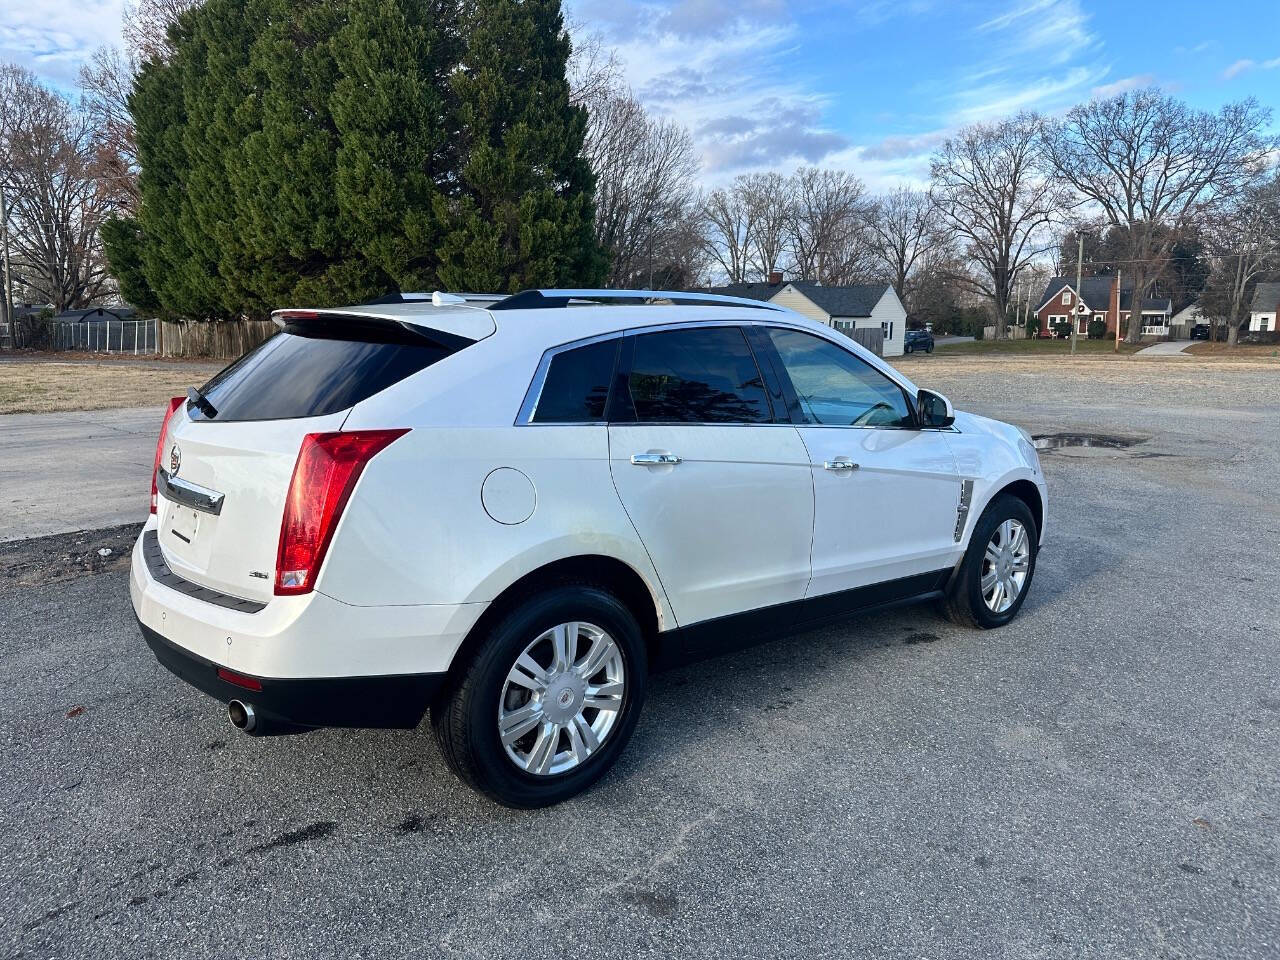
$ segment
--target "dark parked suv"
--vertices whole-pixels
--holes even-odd
[[[1208,324],[1201,323],[1195,325],[1191,328],[1190,335],[1191,340],[1210,340],[1211,329]]]
[[[922,329],[906,330],[904,342],[904,352],[908,354],[922,350],[927,353],[932,353],[935,346],[934,337],[930,331]]]

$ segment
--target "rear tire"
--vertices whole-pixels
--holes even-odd
[[[910,355],[913,351],[913,347],[910,343],[904,346],[904,353]]]
[[[641,629],[627,607],[601,587],[570,583],[533,596],[502,618],[459,671],[445,697],[432,709],[431,724],[446,762],[464,782],[503,805],[515,808],[534,808],[556,804],[588,788],[613,766],[634,730],[645,695],[647,660]]]
[[[941,613],[952,622],[982,629],[1000,627],[1010,622],[1018,613],[1032,584],[1038,549],[1039,534],[1031,511],[1025,502],[1009,494],[1000,494],[989,504],[977,521],[966,553],[941,603]],[[1010,585],[1017,585],[1016,595],[1009,601]]]

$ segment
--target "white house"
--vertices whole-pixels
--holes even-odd
[[[1178,312],[1169,320],[1170,334],[1174,339],[1189,337],[1192,327],[1209,322],[1203,313],[1198,299]]]
[[[716,288],[712,292],[773,302],[850,334],[856,329],[879,328],[883,334],[883,356],[903,356],[907,313],[898,295],[890,283],[879,283],[838,286],[826,286],[805,282],[783,282],[779,279],[777,283],[748,283]]]
[[[1277,330],[1277,318],[1280,313],[1280,282],[1262,282],[1257,284],[1251,306],[1249,332],[1268,332]]]

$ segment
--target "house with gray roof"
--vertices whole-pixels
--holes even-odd
[[[1280,315],[1280,282],[1260,282],[1256,286],[1250,309],[1249,332],[1273,332],[1277,330],[1277,320]]]
[[[776,303],[819,321],[852,337],[856,329],[880,329],[883,336],[882,355],[887,357],[903,355],[907,314],[904,305],[892,285],[886,282],[832,286],[800,281],[784,282],[778,277],[775,282],[745,283],[713,288],[710,292]]]
[[[1121,334],[1127,332],[1127,325],[1133,309],[1134,291],[1132,284],[1122,284],[1115,276],[1084,277],[1077,292],[1073,277],[1054,277],[1050,279],[1035,312],[1040,321],[1039,337],[1053,337],[1063,324],[1074,324],[1078,335],[1087,336],[1089,324],[1096,320],[1104,323],[1107,335],[1114,336],[1117,324],[1121,324]],[[1167,337],[1171,335],[1172,302],[1170,298],[1148,297],[1141,300],[1142,335],[1154,337]]]

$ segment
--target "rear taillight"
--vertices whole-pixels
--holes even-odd
[[[379,452],[409,430],[403,429],[306,434],[304,438],[289,487],[280,534],[274,591],[276,595],[304,594],[311,591],[340,516],[364,467]]]
[[[158,491],[156,479],[157,472],[160,468],[164,445],[169,424],[175,412],[185,401],[186,397],[174,397],[169,401],[169,405],[164,417],[157,442],[151,478],[150,513],[156,515],[158,506]]]

